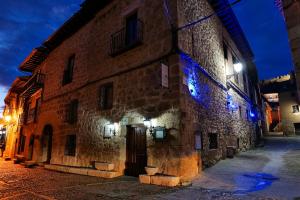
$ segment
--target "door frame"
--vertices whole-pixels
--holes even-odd
[[[125,175],[132,176],[137,176],[140,174],[145,174],[145,169],[143,168],[147,166],[148,159],[147,148],[147,128],[142,124],[135,124],[133,125],[127,125],[126,128],[126,145],[125,149],[126,153],[125,168]],[[146,162],[144,164],[145,166],[142,168],[133,168],[128,167],[128,165],[131,165],[131,167],[134,165],[138,165],[138,162],[134,163],[129,162],[128,160],[129,156],[128,153],[129,155],[128,149],[129,151],[129,131],[135,131],[136,128],[145,129],[143,130],[144,138],[145,152],[144,161],[142,160],[140,160],[141,163],[139,163],[140,165],[142,162]],[[138,156],[135,151],[135,158],[137,161],[137,156]],[[135,142],[135,146],[136,148],[136,144]],[[134,156],[133,154],[132,156]]]
[[[53,134],[53,130],[52,126],[48,124],[49,125],[45,125],[43,129],[42,142],[41,140],[42,152],[42,159],[44,155],[44,149],[46,143],[47,145],[47,159],[42,161],[48,164],[50,164],[51,159],[52,155],[52,146]],[[47,137],[47,141],[45,141],[46,139]]]

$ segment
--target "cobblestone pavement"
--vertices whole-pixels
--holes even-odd
[[[200,176],[194,180],[192,185],[185,187],[169,188],[150,185],[145,185],[139,184],[138,179],[126,176],[114,179],[106,179],[55,172],[46,170],[41,167],[36,167],[32,169],[25,168],[21,165],[15,165],[10,161],[6,161],[0,160],[0,199],[20,200],[53,199],[87,200],[92,199],[172,199],[176,200],[183,199],[260,199],[283,199],[288,198],[293,199],[300,190],[300,151],[300,139],[296,138],[290,139],[283,138],[282,140],[271,138],[264,149],[259,149],[250,151],[241,154],[234,159],[221,161],[213,167],[208,169]],[[260,179],[253,182],[246,179],[253,179],[252,173],[262,172],[266,173],[270,171],[277,173],[272,173],[273,177],[261,177],[267,184],[264,185]],[[260,185],[257,188],[252,186]],[[287,195],[281,195],[285,193],[286,191]]]

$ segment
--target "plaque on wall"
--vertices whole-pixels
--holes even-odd
[[[162,140],[165,139],[166,135],[166,129],[163,127],[156,127],[154,130],[154,139],[158,140]]]
[[[196,132],[195,135],[195,149],[198,150],[202,150],[202,137],[200,132]]]

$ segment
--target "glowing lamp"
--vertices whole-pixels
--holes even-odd
[[[6,122],[10,122],[11,120],[11,116],[9,115],[5,116],[4,118]]]
[[[150,128],[151,126],[151,120],[149,119],[145,119],[144,122],[143,122],[145,127]]]
[[[243,67],[242,63],[235,63],[233,66],[234,70],[236,73],[240,73],[243,69]]]
[[[144,123],[143,121],[145,127],[147,127],[148,128],[151,135],[153,136],[153,134],[154,128],[152,124],[152,120],[150,119],[146,119],[148,118],[144,119]]]
[[[254,118],[255,117],[255,113],[252,111],[250,111],[249,114],[251,118]]]

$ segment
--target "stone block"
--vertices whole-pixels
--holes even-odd
[[[27,168],[31,168],[35,166],[36,164],[36,162],[32,161],[25,161],[24,166]]]
[[[114,178],[120,176],[122,175],[118,172],[114,171],[105,171],[97,170],[89,169],[87,175],[96,177],[107,178]]]
[[[140,183],[145,184],[151,184],[151,176],[145,174],[141,174],[140,176],[139,174],[139,179]]]
[[[82,168],[76,168],[70,167],[68,172],[70,173],[82,175],[88,175],[88,169]]]
[[[99,162],[95,162],[95,168],[98,170],[106,171],[110,171],[114,169],[114,164],[110,163]]]
[[[174,187],[178,185],[179,185],[180,181],[180,178],[175,176],[170,176],[154,175],[156,176],[151,176],[151,184],[163,186]]]

